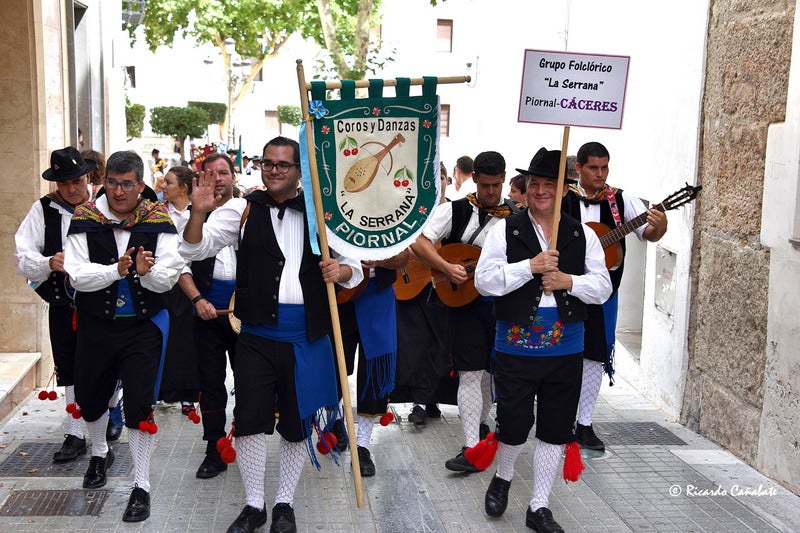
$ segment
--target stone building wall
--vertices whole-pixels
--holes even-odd
[[[711,2],[707,41],[706,79],[702,107],[699,182],[704,187],[697,203],[693,246],[692,297],[689,333],[689,363],[681,421],[724,446],[750,464],[756,465],[759,439],[758,429],[763,407],[768,315],[769,251],[760,244],[759,237],[768,125],[785,120],[795,4],[791,1],[719,0]]]

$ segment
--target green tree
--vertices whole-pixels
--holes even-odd
[[[267,60],[274,57],[292,34],[298,31],[304,38],[310,38],[328,50],[336,72],[343,79],[361,79],[367,71],[370,28],[378,23],[378,11],[381,0],[265,0],[239,0],[235,3],[225,0],[148,0],[144,18],[140,25],[126,25],[131,39],[135,42],[137,26],[142,26],[145,41],[152,52],[160,46],[172,46],[176,35],[193,37],[198,43],[214,44],[220,52],[228,89],[230,103],[223,127],[228,132],[231,113],[241,99],[248,93],[253,82]],[[250,59],[252,63],[250,72],[240,80],[236,78],[231,67],[234,50],[242,58]]]
[[[299,105],[277,105],[277,117],[279,122],[293,126],[299,126],[302,121],[302,112]]]
[[[165,135],[177,138],[182,148],[187,137],[197,138],[204,135],[210,122],[209,115],[204,109],[194,106],[180,107],[168,106],[152,107],[151,112],[150,125],[153,132],[157,134]],[[181,156],[185,159],[183,152]]]
[[[125,109],[126,117],[126,131],[129,139],[141,137],[144,125],[144,119],[146,110],[144,105],[131,103],[127,100]]]

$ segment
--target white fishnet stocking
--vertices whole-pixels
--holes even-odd
[[[491,409],[493,404],[492,399],[492,381],[490,372],[483,371],[481,381],[481,390],[483,403],[480,420],[481,423],[488,423]]]
[[[357,445],[369,449],[370,445],[370,441],[374,426],[375,418],[358,415],[357,419],[358,423],[357,432]]]
[[[556,445],[544,442],[537,439],[537,443],[533,459],[533,495],[530,504],[530,508],[534,511],[541,507],[548,507],[550,492],[561,462],[564,445]]]
[[[279,465],[280,469],[278,486],[275,499],[275,504],[282,503],[286,503],[292,506],[295,491],[307,456],[306,446],[305,442],[289,442],[281,437],[279,443]]]
[[[108,451],[108,447],[106,439],[106,432],[108,421],[108,412],[106,411],[101,415],[99,419],[93,422],[85,422],[91,443],[91,456],[106,457]]]
[[[592,419],[602,382],[602,378],[604,369],[604,363],[590,360],[583,358],[583,369],[581,391],[579,402],[577,422],[582,425],[587,426],[592,425]]]
[[[514,471],[515,462],[522,451],[524,445],[510,445],[500,442],[499,441],[497,453],[498,466],[497,471],[497,477],[507,481],[511,481]]]
[[[150,460],[154,446],[155,439],[155,435],[135,429],[128,429],[128,442],[134,465],[134,481],[135,485],[150,493],[150,488],[149,470],[150,468]]]
[[[84,438],[84,422],[82,418],[75,419],[71,413],[66,413],[68,422],[68,428],[67,433],[75,436],[79,438]],[[65,387],[65,399],[67,406],[75,401],[74,386],[70,385]]]
[[[237,454],[237,462],[245,490],[246,504],[257,509],[264,509],[264,483],[266,460],[266,442],[263,434],[256,434],[247,436],[235,437],[235,447]]]
[[[465,446],[470,447],[475,446],[479,441],[479,428],[481,412],[483,408],[483,403],[481,387],[482,376],[485,372],[481,370],[479,371],[459,371],[459,386],[457,394],[457,401],[463,429],[465,442]]]

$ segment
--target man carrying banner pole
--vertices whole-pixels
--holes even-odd
[[[215,196],[213,180],[202,172],[192,194],[192,213],[184,231],[181,254],[194,261],[216,254],[224,246],[238,243],[235,302],[235,314],[242,322],[234,368],[235,406],[235,445],[246,496],[246,506],[228,529],[229,533],[251,532],[266,523],[267,514],[264,499],[266,452],[265,433],[279,432],[279,477],[272,517],[271,532],[282,533],[296,531],[293,503],[294,494],[307,454],[318,467],[310,435],[324,424],[324,416],[335,411],[337,400],[332,351],[329,336],[331,324],[325,301],[326,284],[331,292],[335,282],[349,289],[361,282],[362,272],[357,262],[330,257],[327,248],[323,259],[311,251],[303,193],[298,194],[300,179],[300,148],[297,141],[277,136],[266,144],[263,151],[262,180],[267,190],[254,191],[243,200],[232,199],[217,209],[215,220],[205,223],[206,213],[222,203],[222,197]],[[280,417],[276,424],[275,409],[280,408]]]

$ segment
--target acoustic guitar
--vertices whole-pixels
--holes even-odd
[[[337,284],[335,287],[336,289],[336,300],[337,304],[343,304],[355,300],[361,296],[365,290],[369,281],[369,269],[362,266],[363,278],[361,282],[356,286],[352,288],[344,288]]]
[[[425,287],[432,282],[432,273],[430,268],[414,256],[410,256],[407,265],[397,270],[397,278],[393,285],[395,295],[397,300],[406,301],[411,299],[420,294]]]
[[[621,265],[623,258],[623,251],[620,242],[625,236],[646,223],[647,212],[643,212],[633,219],[613,229],[600,222],[589,222],[585,223],[598,235],[605,254],[606,265],[609,270],[614,270]],[[674,209],[692,201],[696,198],[703,186],[691,186],[687,183],[685,187],[680,189],[669,196],[660,203],[650,208],[664,212]]]
[[[481,252],[480,248],[468,244],[458,243],[452,243],[441,247],[438,251],[440,255],[450,263],[463,265],[467,272],[469,278],[462,284],[453,284],[444,273],[435,269],[431,269],[433,286],[440,300],[446,305],[452,307],[460,307],[466,305],[476,299],[480,295],[474,285],[474,272]]]

